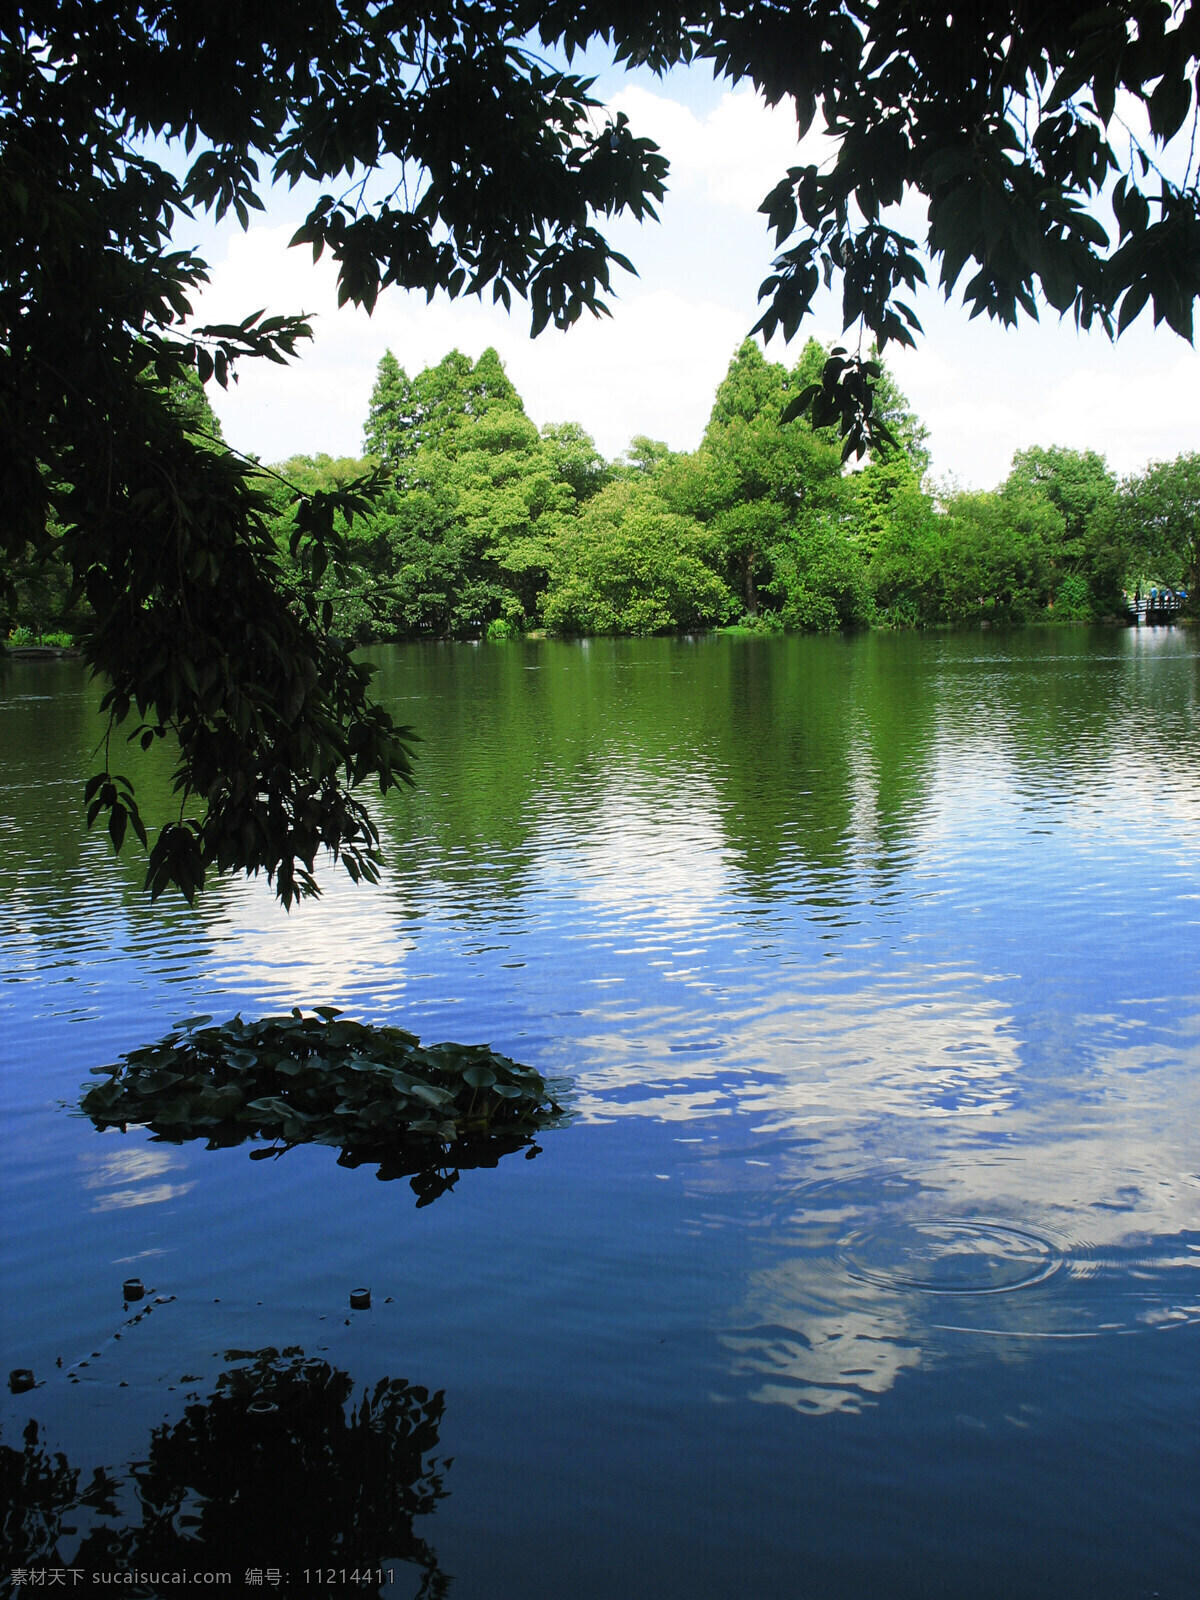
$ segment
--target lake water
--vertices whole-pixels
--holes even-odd
[[[389,866],[373,891],[326,870],[324,899],[284,915],[263,884],[219,883],[195,910],[139,897],[140,871],[81,828],[81,788],[97,738],[94,688],[71,662],[0,667],[0,1057],[4,1097],[5,1367],[32,1368],[38,1386],[0,1405],[0,1481],[20,1509],[8,1525],[7,1566],[230,1572],[236,1592],[352,1593],[486,1600],[738,1600],[1197,1596],[1200,1586],[1200,640],[1187,631],[1079,631],[771,640],[723,638],[378,649],[380,698],[423,733],[419,789],[379,807]],[[434,1038],[487,1043],[568,1083],[574,1121],[418,1210],[412,1190],[311,1147],[272,1161],[96,1129],[71,1108],[88,1073],[196,1013],[251,1016],[325,1003]],[[128,1276],[146,1281],[146,1300],[122,1304]],[[355,1286],[371,1287],[371,1310],[348,1309]]]

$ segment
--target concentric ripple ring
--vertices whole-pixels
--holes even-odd
[[[1039,1284],[1058,1270],[1064,1255],[1054,1243],[1027,1228],[993,1220],[933,1218],[876,1225],[847,1234],[837,1250],[842,1265],[853,1278],[881,1287],[941,1294],[975,1295],[1005,1293]]]

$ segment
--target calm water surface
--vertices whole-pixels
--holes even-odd
[[[421,789],[379,808],[390,865],[378,890],[357,890],[329,870],[324,899],[285,916],[262,884],[221,883],[196,911],[141,900],[138,872],[82,830],[80,790],[96,740],[95,691],[72,663],[0,668],[0,1062],[4,1071],[5,1367],[32,1367],[39,1387],[0,1406],[2,1479],[19,1506],[5,1562],[209,1569],[278,1568],[282,1592],[536,1600],[983,1596],[1192,1597],[1200,1593],[1200,640],[1182,631],[407,647],[376,651],[380,697],[422,732]],[[435,1038],[487,1043],[570,1083],[575,1122],[417,1211],[411,1191],[314,1147],[271,1162],[95,1129],[70,1109],[88,1072],[196,1013],[255,1015],[325,1002]],[[382,1586],[314,1573],[369,1564],[392,1572]],[[121,1281],[134,1272],[152,1294],[123,1307]],[[162,800],[170,774],[149,768],[144,792]],[[373,1310],[348,1311],[356,1285],[372,1287]]]

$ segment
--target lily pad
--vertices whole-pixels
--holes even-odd
[[[197,1027],[203,1019],[189,1019],[156,1045],[140,1048],[107,1068],[92,1069],[105,1079],[85,1088],[80,1105],[98,1129],[144,1125],[159,1139],[177,1143],[203,1136],[214,1149],[253,1140],[275,1140],[274,1149],[257,1148],[250,1153],[257,1160],[307,1142],[338,1146],[342,1166],[376,1163],[381,1180],[408,1176],[422,1206],[453,1186],[462,1167],[494,1166],[501,1156],[520,1149],[537,1154],[536,1135],[567,1117],[542,1076],[483,1045],[422,1044],[408,1031],[353,1022],[326,1006],[313,1013],[246,1021],[238,1016],[218,1026]]]

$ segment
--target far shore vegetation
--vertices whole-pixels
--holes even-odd
[[[606,461],[577,422],[534,425],[494,349],[473,362],[457,350],[411,379],[389,351],[380,362],[364,432],[364,457],[297,456],[262,473],[262,491],[285,579],[297,592],[309,582],[289,554],[296,493],[345,488],[382,466],[389,476],[373,505],[342,528],[353,555],[354,583],[331,573],[320,589],[338,633],[357,644],[418,639],[502,639],[524,634],[640,635],[722,628],[749,633],[1125,620],[1137,595],[1170,592],[1185,617],[1193,612],[1200,555],[1200,455],[1190,452],[1119,479],[1100,454],[1050,445],[1017,452],[1004,483],[984,493],[930,481],[928,435],[885,366],[880,368],[874,406],[894,437],[856,470],[845,468],[837,430],[781,419],[790,399],[820,376],[828,351],[811,339],[794,368],[768,361],[753,340],[738,349],[718,390],[701,444],[690,453],[638,436],[617,461]],[[0,629],[9,646],[67,646],[88,631],[90,618],[66,567],[31,559],[17,573],[15,605]],[[220,439],[220,429],[198,384],[179,387],[178,399],[197,435]]]

